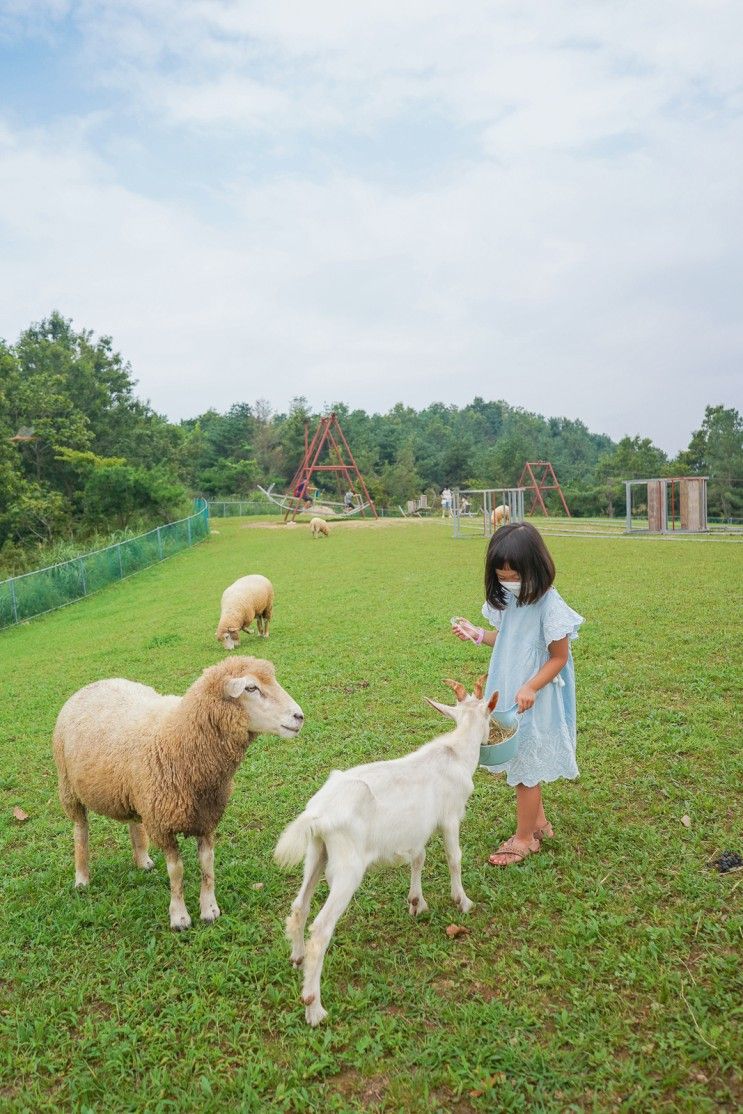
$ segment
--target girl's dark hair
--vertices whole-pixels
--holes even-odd
[[[506,565],[520,576],[521,588],[518,598],[518,605],[533,603],[539,600],[552,585],[555,575],[554,563],[539,532],[529,523],[516,523],[502,526],[492,535],[487,552],[485,566],[485,593],[487,602],[498,610],[504,610],[507,600],[507,593],[498,580],[497,571]]]

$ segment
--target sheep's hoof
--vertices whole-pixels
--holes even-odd
[[[306,1021],[310,1026],[315,1027],[322,1023],[328,1017],[327,1012],[319,1002],[306,1007],[305,1012]]]
[[[454,897],[454,901],[462,913],[468,913],[473,908],[474,904],[464,893],[461,897]]]
[[[75,889],[81,889],[87,887],[89,883],[89,875],[76,874],[75,881]]]
[[[291,960],[292,965],[298,968],[302,966],[304,961],[304,954],[297,956],[292,955]]]
[[[215,902],[213,905],[201,912],[201,919],[205,924],[213,923],[220,917],[221,911]]]
[[[413,898],[409,899],[409,904],[408,908],[410,916],[417,916],[427,911],[428,910],[428,906],[424,898],[420,897],[421,898]]]
[[[183,931],[189,929],[191,926],[191,917],[187,912],[173,917],[172,915],[170,921],[170,926],[173,931]]]
[[[135,859],[135,865],[140,869],[145,871],[149,871],[153,869],[155,865],[154,861],[148,856],[144,860],[136,861]]]

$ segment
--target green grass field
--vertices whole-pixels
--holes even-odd
[[[477,617],[482,600],[483,540],[454,541],[440,520],[370,528],[342,524],[316,542],[306,529],[247,528],[247,520],[223,520],[207,542],[87,600],[0,635],[0,838],[4,847],[0,931],[0,1109],[100,1111],[732,1111],[741,1105],[741,872],[719,875],[708,863],[722,849],[743,852],[740,682],[742,546],[713,542],[551,537],[560,591],[587,619],[577,646],[580,781],[549,786],[545,795],[557,838],[518,869],[494,870],[486,856],[513,828],[514,797],[503,781],[479,772],[462,831],[464,887],[475,901],[467,936],[452,941],[444,928],[464,919],[450,903],[447,871],[439,838],[430,845],[423,884],[431,912],[414,923],[406,912],[408,873],[404,867],[370,872],[339,926],[325,964],[323,999],[331,1017],[318,1031],[306,1027],[282,926],[301,874],[281,875],[270,859],[277,835],[334,767],[405,753],[447,727],[422,697],[452,698],[439,679],[448,674],[470,682],[486,668],[488,654],[451,637],[450,615]],[[50,737],[57,712],[73,690],[99,677],[124,676],[178,693],[225,653],[213,639],[222,588],[251,570],[271,576],[277,600],[270,641],[244,639],[242,649],[272,657],[280,680],[305,709],[306,728],[296,741],[260,737],[248,752],[220,829],[215,865],[222,919],[177,936],[167,928],[168,883],[162,855],[149,875],[133,868],[126,827],[96,816],[91,821],[91,887],[84,894],[73,891],[72,833],[57,801]],[[186,898],[193,915],[198,913],[198,869],[192,840],[186,846]],[[29,813],[27,822],[13,819],[14,805]]]

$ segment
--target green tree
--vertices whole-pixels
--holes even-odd
[[[91,524],[104,526],[114,523],[122,529],[139,519],[152,519],[163,521],[180,517],[186,512],[188,502],[186,490],[163,468],[144,470],[125,465],[116,464],[109,466],[97,468],[88,476],[83,493],[83,504],[85,515]]]
[[[689,448],[679,455],[675,464],[681,471],[708,475],[708,505],[710,514],[727,519],[743,515],[743,416],[735,409],[718,406],[707,406],[701,428],[693,433]]]
[[[422,491],[422,485],[420,477],[416,469],[415,457],[412,444],[408,443],[402,446],[394,463],[384,466],[382,477],[382,489],[389,500],[393,505],[402,504],[406,500],[416,496]]]
[[[68,506],[62,494],[32,481],[23,483],[13,496],[5,512],[0,518],[0,532],[6,537],[25,545],[29,542],[48,543],[58,536],[68,527],[70,520]]]

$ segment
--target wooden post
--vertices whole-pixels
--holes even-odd
[[[647,486],[648,530],[652,533],[666,533],[666,521],[665,506],[666,486],[664,480],[649,480]]]

